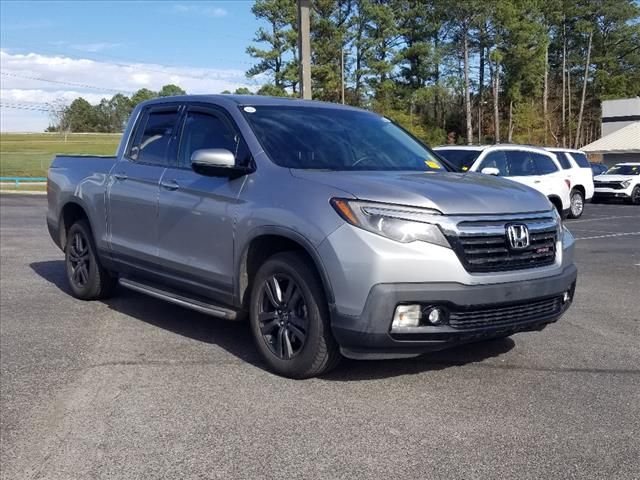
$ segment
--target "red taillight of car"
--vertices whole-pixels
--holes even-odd
[[[567,186],[570,190],[571,187],[571,184],[569,179],[565,179],[565,182]]]

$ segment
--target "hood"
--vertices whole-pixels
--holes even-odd
[[[544,195],[531,188],[513,181],[473,172],[463,173],[435,173],[407,171],[332,171],[292,170],[292,175],[346,191],[359,199],[399,204],[436,209],[445,214],[504,214],[543,211],[548,211],[552,207]]]
[[[594,181],[611,182],[620,182],[631,179],[638,178],[638,175],[620,175],[612,174],[606,175],[602,174],[594,177]]]

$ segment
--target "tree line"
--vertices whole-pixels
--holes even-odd
[[[311,17],[312,83],[313,98],[335,102],[345,103],[375,110],[396,121],[429,143],[474,143],[511,142],[579,147],[600,137],[600,103],[604,99],[640,96],[640,5],[633,0],[455,0],[313,0]],[[299,64],[297,37],[296,0],[256,0],[251,12],[263,22],[246,52],[257,60],[246,76],[267,75],[271,81],[259,93],[297,96]]]
[[[85,99],[81,97],[74,100],[69,104],[61,100],[48,104],[51,122],[46,131],[51,132],[60,132],[64,133],[77,132],[115,133],[122,132],[133,109],[140,102],[155,98],[176,95],[183,95],[187,93],[180,87],[172,84],[164,85],[158,92],[143,88],[128,96],[120,93],[113,95],[110,99],[104,98],[96,105],[92,105]]]

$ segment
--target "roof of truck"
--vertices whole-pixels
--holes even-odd
[[[214,94],[200,94],[196,95],[186,95],[162,97],[157,98],[143,102],[145,104],[152,104],[172,102],[198,102],[229,105],[233,103],[238,105],[257,106],[301,106],[357,110],[361,111],[365,110],[345,105],[327,102],[312,100],[304,100],[296,98],[286,97],[276,97],[257,95]]]

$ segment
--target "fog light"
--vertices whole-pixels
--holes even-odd
[[[392,328],[397,327],[415,327],[419,326],[421,315],[421,307],[417,303],[412,305],[400,305],[396,307],[392,325]]]
[[[563,299],[562,300],[563,304],[570,302],[571,298],[570,291],[565,291],[563,295]]]
[[[434,325],[439,325],[445,321],[445,312],[441,308],[435,307],[431,307],[427,309],[426,308],[425,313],[429,322]]]

